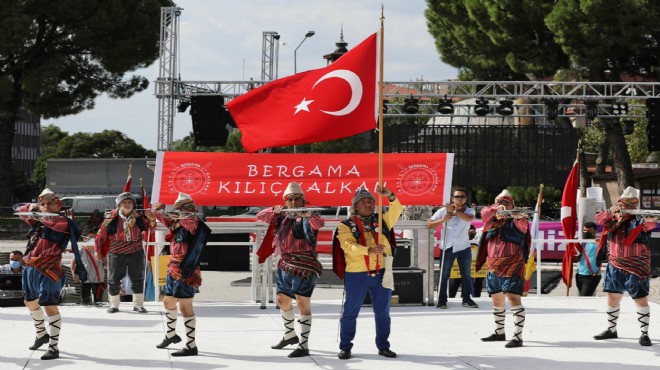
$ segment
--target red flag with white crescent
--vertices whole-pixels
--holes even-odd
[[[265,148],[305,144],[343,138],[376,128],[377,108],[377,34],[373,34],[327,67],[300,73],[273,81],[236,98],[227,103],[228,109],[242,135],[242,144],[247,152],[254,152]]]
[[[576,234],[577,210],[577,196],[579,177],[579,164],[576,160],[570,172],[563,190],[560,214],[563,232],[566,239],[574,239]],[[570,288],[572,281],[572,266],[574,258],[579,254],[579,243],[566,243],[566,249],[562,263],[562,278],[565,284]]]
[[[128,172],[127,176],[127,180],[123,190],[123,192],[130,192],[131,184],[132,180],[132,176],[131,172],[132,168],[132,164],[129,164]]]

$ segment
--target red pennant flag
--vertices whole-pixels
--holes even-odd
[[[273,81],[236,98],[227,103],[228,109],[242,135],[242,144],[247,152],[254,152],[264,148],[305,144],[338,139],[376,128],[377,106],[377,36],[373,34],[333,63],[324,68],[304,72]]]
[[[131,171],[132,167],[132,164],[129,164],[127,179],[126,183],[124,187],[123,192],[130,192],[131,185],[132,179]]]
[[[579,176],[578,172],[579,168],[579,164],[576,160],[570,172],[563,190],[561,206],[561,219],[563,232],[566,239],[575,239],[577,217],[576,213],[577,195]],[[570,287],[572,282],[572,270],[574,257],[578,254],[579,248],[579,243],[567,243],[565,252],[562,263],[562,278],[567,287]]]

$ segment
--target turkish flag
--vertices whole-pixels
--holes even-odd
[[[123,192],[130,192],[131,185],[132,179],[131,171],[132,167],[132,164],[129,164],[128,172],[127,176],[127,180],[123,190]]]
[[[242,136],[242,144],[247,152],[254,152],[264,148],[305,144],[338,139],[376,128],[377,106],[377,36],[373,34],[327,67],[300,73],[276,80],[233,99],[226,105]]]
[[[577,217],[576,213],[577,195],[579,176],[578,172],[579,168],[579,164],[576,160],[570,172],[563,190],[560,215],[561,215],[562,229],[566,239],[575,239]],[[567,287],[571,286],[572,280],[573,260],[579,253],[579,243],[567,243],[565,252],[562,263],[562,278]]]

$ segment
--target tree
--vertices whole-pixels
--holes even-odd
[[[11,149],[14,136],[14,125],[23,109],[47,118],[69,115],[93,108],[95,98],[105,92],[112,98],[127,98],[148,87],[148,79],[136,75],[125,78],[125,73],[150,65],[159,55],[160,7],[173,6],[172,0],[118,0],[77,2],[33,0],[0,0],[3,11],[0,15],[0,111],[0,206],[9,206],[11,201]]]
[[[484,80],[509,80],[525,76],[530,79],[538,79],[549,76],[559,76],[566,70],[577,72],[568,74],[592,81],[618,80],[623,74],[658,79],[660,70],[654,69],[660,59],[660,31],[656,25],[660,9],[660,3],[648,0],[625,0],[614,2],[567,0],[548,1],[540,0],[427,0],[426,16],[429,30],[436,40],[436,46],[444,62],[461,69],[461,75]],[[618,119],[602,119],[605,132],[603,149],[612,150],[620,190],[634,183],[630,158]]]

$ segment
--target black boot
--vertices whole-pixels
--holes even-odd
[[[487,337],[481,338],[481,340],[485,342],[500,341],[505,341],[506,339],[505,334],[498,334],[494,333]]]
[[[286,346],[288,345],[297,344],[299,343],[299,338],[296,336],[288,339],[283,339],[278,343],[274,345],[271,346],[272,349],[281,349]]]
[[[49,342],[49,334],[45,334],[44,336],[36,338],[34,344],[28,348],[31,350],[35,350],[39,348],[43,345]]]
[[[618,335],[616,331],[613,332],[608,329],[607,329],[601,333],[594,336],[592,337],[596,340],[613,339],[619,338],[618,337]]]
[[[43,360],[50,360],[54,359],[59,358],[59,350],[54,350],[54,351],[49,349],[41,358]]]
[[[198,355],[198,348],[196,347],[190,348],[185,347],[171,354],[171,355],[176,357],[187,356],[193,356]]]
[[[166,337],[161,343],[156,346],[158,348],[165,348],[169,346],[170,344],[177,343],[181,342],[181,338],[177,335],[174,336],[170,338],[168,338]]]

